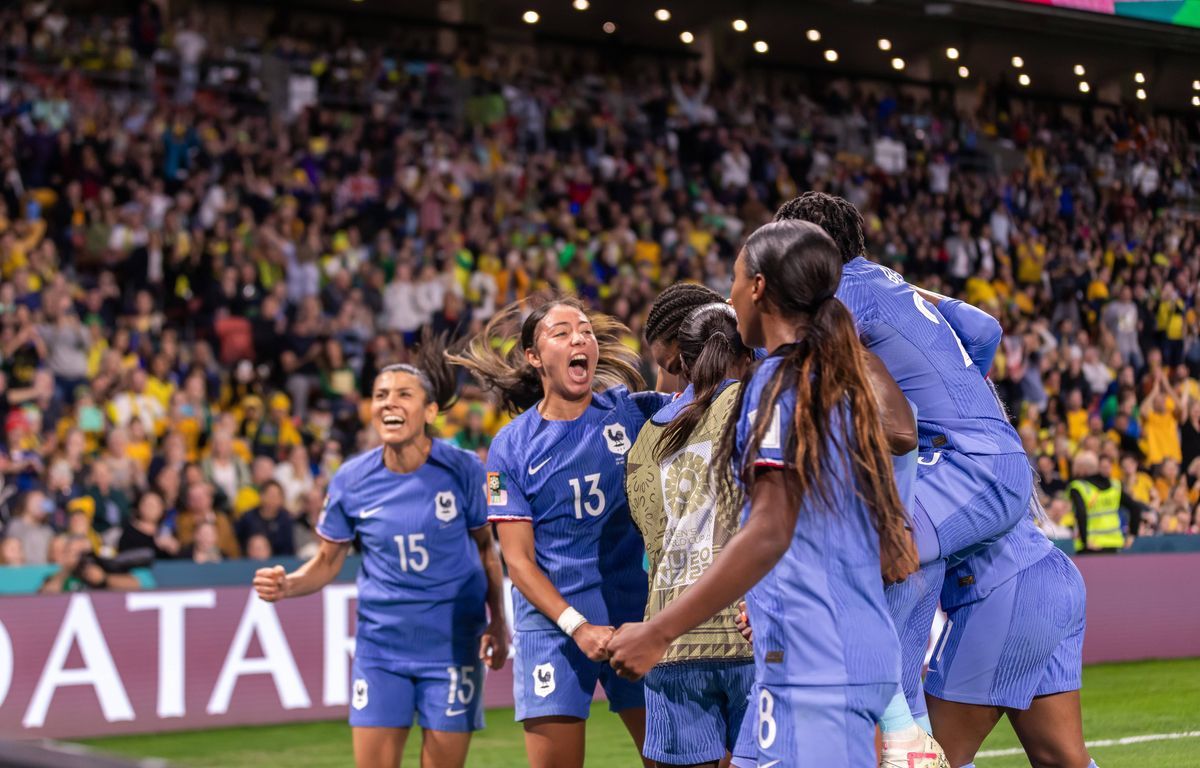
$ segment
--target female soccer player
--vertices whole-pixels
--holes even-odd
[[[426,340],[415,364],[388,365],[373,382],[372,421],[384,445],[347,462],[333,477],[317,529],[321,539],[319,554],[289,575],[279,566],[257,570],[253,585],[262,599],[272,601],[315,593],[336,577],[355,537],[361,542],[364,563],[358,574],[358,609],[350,720],[357,768],[396,768],[415,715],[423,730],[422,765],[464,766],[472,731],[483,728],[483,665],[500,670],[507,657],[508,632],[504,615],[501,565],[486,517],[483,467],[475,456],[430,437],[432,420],[454,399],[455,379],[440,342]]]
[[[741,507],[740,499],[721,504],[710,490],[708,467],[722,431],[738,398],[739,380],[752,362],[752,351],[742,345],[733,308],[721,301],[691,307],[689,300],[712,298],[686,284],[675,284],[660,294],[648,318],[646,334],[657,351],[673,350],[675,360],[655,358],[661,368],[676,371],[686,387],[680,396],[654,415],[641,432],[630,454],[626,483],[631,513],[643,536],[648,554],[650,596],[644,613],[647,620],[653,617],[700,577],[737,530]],[[737,629],[735,607],[728,606],[674,642],[646,677],[647,733],[643,754],[661,766],[717,766],[735,746],[755,676],[751,648]],[[692,309],[673,325],[666,308]]]
[[[837,246],[819,227],[798,221],[768,224],[751,235],[736,262],[732,298],[743,342],[771,350],[739,395],[734,420],[723,434],[713,466],[730,461],[748,496],[744,525],[705,574],[650,622],[622,627],[609,642],[612,666],[630,679],[646,674],[674,639],[745,594],[755,620],[756,722],[758,765],[792,765],[801,754],[810,765],[859,767],[875,763],[875,725],[899,683],[899,644],[886,608],[880,572],[890,582],[911,574],[919,564],[892,474],[889,448],[863,352],[847,309],[833,298],[842,272]],[[717,472],[719,493],[735,493]]]
[[[471,370],[482,383],[497,390],[509,411],[524,411],[500,431],[490,448],[487,475],[489,519],[497,523],[501,546],[512,582],[516,626],[514,680],[517,719],[524,724],[527,754],[533,768],[583,766],[585,725],[597,680],[603,684],[612,710],[620,715],[641,752],[645,727],[643,685],[619,679],[605,662],[613,625],[640,620],[647,596],[642,541],[629,516],[624,483],[626,457],[645,420],[669,399],[656,393],[630,394],[641,385],[636,355],[619,341],[626,329],[606,316],[588,313],[573,299],[558,299],[539,306],[520,324],[519,343],[502,353],[492,344],[507,335],[522,309],[515,305],[493,319],[464,355],[453,359]]]

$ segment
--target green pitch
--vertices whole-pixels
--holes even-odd
[[[350,733],[344,721],[307,724],[238,728],[149,736],[116,737],[85,742],[98,748],[127,756],[164,758],[181,766],[221,768],[284,766],[291,768],[321,768],[351,764]],[[1086,669],[1083,693],[1085,734],[1089,741],[1117,739],[1123,737],[1200,731],[1200,659],[1091,666]],[[1200,737],[1093,748],[1092,753],[1098,764],[1128,768],[1199,765]],[[472,768],[505,768],[525,765],[521,729],[512,720],[512,710],[489,711],[487,729],[474,737],[468,766]],[[634,766],[635,751],[619,720],[602,705],[595,708],[588,728],[587,765],[601,768]],[[985,751],[1020,747],[1005,720],[984,746]],[[1029,765],[1022,756],[980,757],[979,768],[1012,768]],[[405,765],[417,766],[419,733],[413,732],[406,752]]]

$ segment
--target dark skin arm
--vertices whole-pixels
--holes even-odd
[[[866,351],[867,369],[880,409],[880,414],[892,454],[898,456],[906,454],[917,448],[917,426],[908,401],[880,358],[870,351]]]
[[[618,629],[608,643],[612,667],[623,677],[633,680],[641,678],[659,661],[671,642],[739,599],[782,559],[791,543],[800,508],[800,496],[795,487],[795,473],[791,470],[762,469],[758,472],[751,489],[751,511],[747,523],[730,541],[703,576],[649,622],[625,624]]]

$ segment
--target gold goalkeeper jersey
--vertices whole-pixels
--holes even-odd
[[[719,504],[708,474],[720,435],[737,401],[739,385],[734,383],[720,392],[683,449],[659,462],[655,457],[658,442],[668,424],[691,399],[691,387],[644,425],[629,454],[626,479],[628,503],[633,520],[644,537],[648,558],[649,594],[644,616],[648,621],[704,573],[738,528],[742,504]],[[751,660],[752,650],[735,626],[737,610],[733,604],[671,644],[663,658],[663,663],[686,661]]]

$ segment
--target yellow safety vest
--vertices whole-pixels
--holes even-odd
[[[1087,541],[1075,540],[1076,551],[1081,551],[1088,545],[1103,549],[1121,549],[1124,545],[1124,535],[1119,512],[1122,490],[1120,482],[1114,480],[1108,489],[1102,490],[1093,484],[1082,480],[1076,480],[1069,483],[1068,490],[1076,490],[1084,501],[1087,518]]]

